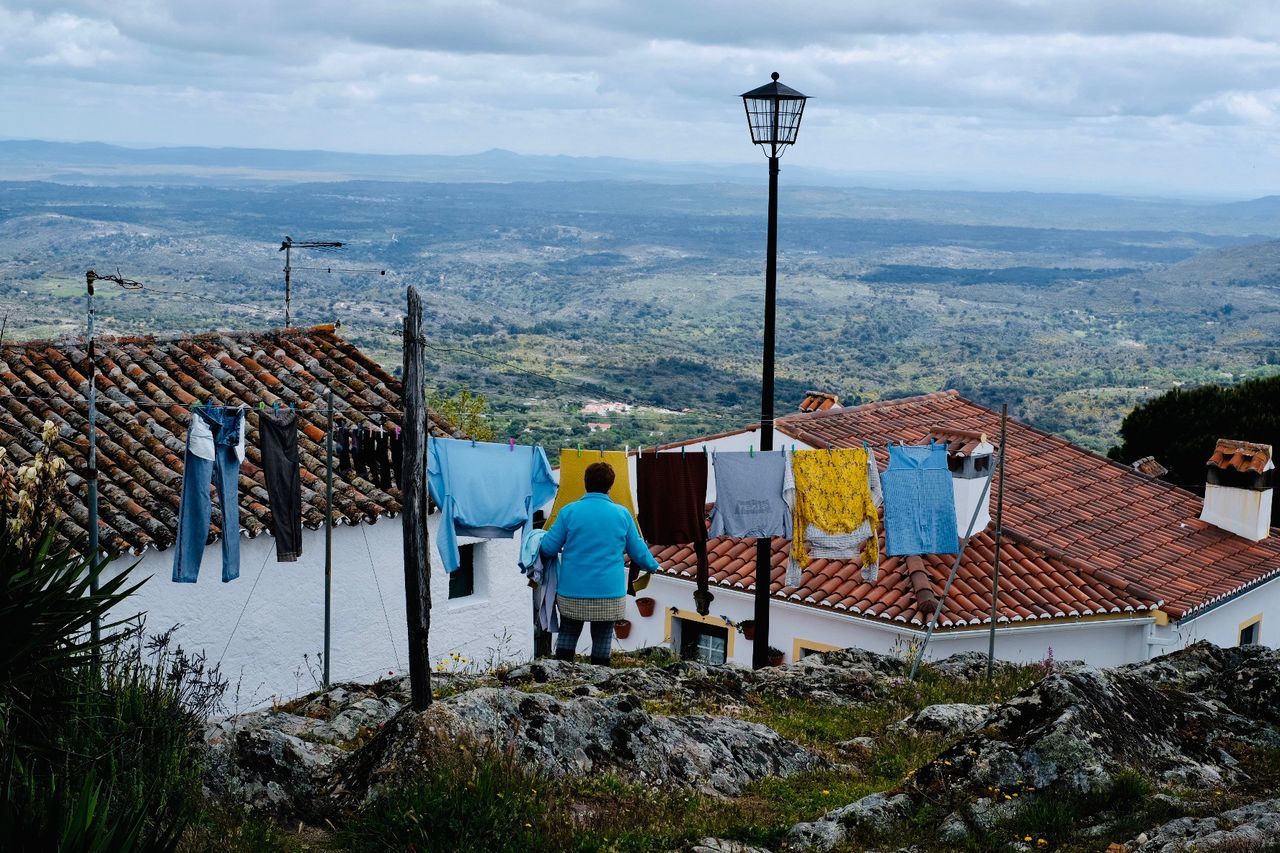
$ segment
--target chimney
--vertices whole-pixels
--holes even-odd
[[[840,408],[838,396],[827,392],[809,391],[799,407],[799,412],[806,413],[836,408]]]
[[[928,438],[947,446],[949,468],[952,475],[957,528],[962,539],[968,530],[975,508],[979,507],[977,517],[973,527],[974,534],[985,529],[991,524],[990,509],[990,489],[983,495],[984,488],[993,472],[995,448],[985,433],[951,429],[944,427],[934,427],[929,431]]]
[[[1261,541],[1269,536],[1272,511],[1274,468],[1272,446],[1235,440],[1219,439],[1214,452],[1206,464],[1206,488],[1201,519],[1227,531],[1253,541]]]

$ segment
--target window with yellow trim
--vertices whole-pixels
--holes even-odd
[[[1242,623],[1239,629],[1239,640],[1238,645],[1243,646],[1257,644],[1261,642],[1260,636],[1262,617],[1259,615],[1252,619]]]

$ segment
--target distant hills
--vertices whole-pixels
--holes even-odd
[[[674,163],[605,157],[527,155],[501,149],[466,155],[384,155],[311,150],[193,147],[128,147],[96,142],[73,143],[36,140],[0,140],[0,181],[49,181],[61,184],[119,186],[247,187],[315,182],[376,181],[431,183],[621,183],[652,186],[653,194],[667,193],[677,207],[686,195],[689,208],[698,208],[710,194],[720,210],[757,211],[762,206],[766,180],[764,163]],[[930,176],[868,172],[848,173],[785,164],[783,211],[825,217],[1044,228],[1151,230],[1163,232],[1193,232],[1251,238],[1280,237],[1280,196],[1226,203],[1079,193],[981,191],[969,188],[938,189]],[[715,187],[714,192],[671,192],[673,186]]]

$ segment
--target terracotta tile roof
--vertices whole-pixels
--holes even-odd
[[[839,406],[839,400],[837,395],[825,392],[813,391],[808,391],[805,398],[801,403],[798,410],[803,413],[827,410]]]
[[[1158,478],[1163,476],[1168,473],[1168,469],[1159,463],[1154,456],[1146,456],[1131,463],[1130,467],[1137,472],[1151,477]]]
[[[325,510],[324,394],[332,386],[336,409],[349,423],[362,424],[371,416],[362,410],[396,411],[401,407],[400,382],[327,325],[314,328],[255,333],[218,333],[172,338],[142,337],[99,338],[96,343],[98,367],[98,459],[100,471],[100,539],[104,546],[139,554],[149,547],[164,550],[174,541],[190,403],[198,399],[217,404],[249,404],[247,455],[240,474],[241,527],[250,538],[269,530],[270,513],[257,444],[257,403],[298,405],[301,433],[303,523],[312,530],[323,526]],[[38,446],[41,423],[50,418],[59,426],[58,451],[72,464],[71,497],[61,524],[61,534],[73,543],[87,542],[86,485],[82,475],[87,463],[87,349],[84,339],[7,344],[0,349],[0,440],[14,463],[26,462]],[[400,510],[399,489],[384,491],[362,477],[335,472],[334,523],[370,523]],[[432,429],[435,435],[453,435],[450,424],[433,418]],[[221,536],[216,512],[210,542]],[[400,423],[398,415],[387,415],[386,427]]]
[[[1272,446],[1229,439],[1218,439],[1213,454],[1205,464],[1224,470],[1233,470],[1243,473],[1262,473],[1272,458]]]
[[[1179,619],[1280,573],[1280,535],[1255,543],[1199,520],[1202,500],[1190,492],[1143,475],[1059,437],[1010,419],[1008,427],[1005,523],[1044,549],[1050,549],[1108,572],[1130,584],[1141,584],[1166,601],[1162,609]],[[888,440],[922,441],[936,424],[997,435],[999,414],[948,391],[819,413],[790,415],[777,421],[778,430],[814,446],[859,446],[865,440],[875,445],[882,466],[888,463],[883,447]]]
[[[1161,602],[1154,593],[1113,574],[1035,545],[1024,534],[1007,529],[1002,543],[999,623],[1137,612],[1157,608]],[[779,537],[773,540],[771,594],[794,602],[923,627],[932,615],[955,556],[935,555],[884,558],[876,584],[862,581],[859,561],[814,560],[804,572],[800,587],[784,586],[788,541]],[[942,627],[989,624],[995,547],[993,532],[985,531],[975,536],[967,549],[937,625]],[[745,590],[754,590],[755,541],[721,538],[708,542],[711,579],[716,586]],[[652,550],[668,574],[693,579],[697,562],[691,545],[656,547]]]

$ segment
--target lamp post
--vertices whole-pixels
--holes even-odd
[[[773,450],[777,224],[777,195],[779,160],[785,148],[796,141],[807,96],[779,82],[779,73],[773,72],[771,82],[742,95],[752,142],[762,147],[769,160],[768,228],[767,233],[760,445],[762,451]],[[772,551],[771,538],[757,539],[754,611],[755,631],[752,660],[754,669],[768,665],[769,633],[769,604],[771,595]]]

